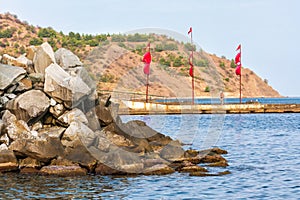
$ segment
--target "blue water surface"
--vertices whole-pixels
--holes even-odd
[[[68,177],[34,176],[10,174],[3,174],[0,178],[0,199],[27,199],[31,198],[38,199],[300,199],[300,114],[225,114],[223,115],[165,115],[143,116],[121,116],[124,122],[135,119],[144,121],[153,128],[174,138],[183,141],[187,144],[184,148],[195,148],[200,149],[205,148],[209,145],[221,147],[229,152],[226,156],[230,166],[224,170],[229,170],[232,174],[216,177],[193,177],[186,174],[177,173],[161,176],[138,176],[128,177],[98,176]]]

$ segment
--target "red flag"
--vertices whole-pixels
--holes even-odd
[[[241,65],[238,65],[235,70],[236,75],[241,75]]]
[[[238,65],[240,64],[241,60],[241,53],[240,52],[236,55],[235,60],[235,64]]]
[[[149,51],[145,53],[143,57],[143,60],[141,60],[145,63],[151,64],[149,63],[151,63],[151,55]]]
[[[192,27],[190,27],[190,30],[189,28],[188,34],[192,33]]]
[[[236,50],[237,51],[241,49],[241,45],[240,43]]]
[[[144,74],[149,75],[150,73],[150,63],[145,63],[144,68],[143,72],[144,70]]]
[[[141,60],[145,63],[144,68],[144,73],[148,75],[150,74],[150,64],[152,59],[151,56],[150,52],[149,51],[145,53],[143,57],[143,60]]]
[[[192,53],[189,57],[189,62],[190,66],[189,73],[191,77],[194,77],[193,68],[194,66],[191,59],[192,55]]]

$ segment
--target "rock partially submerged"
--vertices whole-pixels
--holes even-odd
[[[110,101],[110,96],[98,96],[95,85],[88,75],[77,56],[65,49],[59,49],[54,53],[51,47],[47,42],[38,47],[28,47],[27,54],[18,59],[4,55],[6,65],[0,63],[0,172],[8,172],[13,171],[23,173],[32,173],[46,175],[68,176],[89,174],[114,175],[142,174],[147,175],[164,175],[176,172],[189,173],[194,176],[213,175],[206,172],[208,167],[226,167],[229,163],[220,155],[228,152],[215,148],[203,151],[189,150],[185,151],[182,147],[181,143],[152,129],[144,122],[136,120],[124,123],[116,113],[118,106]],[[225,172],[218,175],[225,175]],[[200,162],[204,166],[199,166]]]

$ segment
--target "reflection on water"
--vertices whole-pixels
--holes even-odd
[[[160,176],[138,176],[128,177],[96,176],[92,175],[80,177],[70,177],[34,176],[10,174],[3,174],[0,178],[0,198],[5,199],[26,199],[30,198],[41,199],[225,199],[298,199],[300,195],[300,136],[300,114],[245,114],[241,115],[224,115],[223,124],[216,145],[230,152],[225,156],[230,165],[227,169],[233,174],[217,177],[191,177],[186,174],[175,173],[170,175]],[[123,121],[134,119],[143,120],[155,129],[174,138],[192,141],[188,147],[201,147],[209,132],[209,126],[213,124],[212,115],[191,115],[187,117],[180,115],[168,115],[162,116],[156,115],[154,116],[122,116]]]

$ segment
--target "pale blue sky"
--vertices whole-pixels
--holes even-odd
[[[123,33],[137,29],[146,28],[158,28],[171,30],[187,36],[188,27],[193,26],[193,36],[195,41],[204,50],[210,53],[214,53],[219,56],[225,56],[230,59],[235,56],[235,49],[240,42],[243,49],[242,61],[244,66],[251,69],[262,78],[269,80],[269,84],[285,96],[300,96],[300,62],[298,58],[300,42],[300,0],[184,0],[180,1],[152,0],[84,0],[53,0],[49,1],[27,0],[0,0],[0,13],[9,12],[17,15],[19,19],[25,20],[31,24],[43,27],[52,27],[57,30],[66,33],[70,31],[82,33]]]

